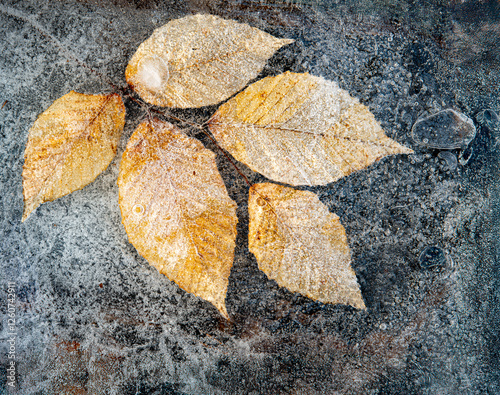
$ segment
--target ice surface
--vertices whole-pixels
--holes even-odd
[[[3,0],[0,5],[0,161],[0,262],[1,266],[0,389],[5,392],[9,328],[6,322],[8,281],[16,284],[18,394],[189,394],[413,394],[500,394],[498,364],[499,291],[499,160],[498,131],[487,124],[478,124],[477,135],[469,144],[474,154],[454,171],[445,170],[437,153],[412,142],[411,128],[421,114],[453,108],[472,117],[485,109],[500,112],[498,38],[498,2],[452,2],[350,1],[346,2],[189,0],[185,2],[73,1]],[[247,247],[247,184],[207,136],[176,122],[218,154],[217,162],[232,199],[237,200],[239,221],[236,257],[229,282],[227,306],[231,322],[224,321],[213,306],[183,291],[146,263],[129,243],[121,222],[116,181],[121,154],[132,131],[148,114],[146,108],[126,99],[127,121],[117,157],[96,181],[79,191],[40,207],[28,220],[21,224],[23,154],[28,132],[37,115],[70,90],[88,93],[122,92],[125,67],[138,45],[168,20],[201,11],[244,22],[277,36],[297,40],[274,55],[259,78],[288,71],[307,72],[332,80],[369,107],[391,138],[416,150],[416,154],[391,157],[329,185],[312,189],[345,226],[367,311],[322,304],[282,289],[260,272]],[[438,246],[446,252],[447,264],[429,269],[420,268],[419,259],[425,246]],[[202,124],[216,109],[174,111],[173,116]],[[251,182],[264,182],[264,178],[239,165]]]

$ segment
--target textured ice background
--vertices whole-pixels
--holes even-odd
[[[498,1],[424,2],[382,0],[311,2],[193,0],[184,2],[116,1],[2,1],[0,5],[0,101],[5,104],[0,111],[0,258],[1,264],[0,393],[6,393],[6,281],[17,283],[17,360],[19,365],[17,394],[500,394],[499,359],[499,186],[499,127],[476,125],[479,132],[456,169],[449,169],[439,152],[412,143],[409,130],[418,118],[451,107],[473,118],[486,107],[500,113],[500,10]],[[127,122],[117,157],[94,183],[61,199],[42,205],[22,224],[22,157],[30,125],[53,101],[72,90],[87,93],[110,92],[124,83],[124,69],[135,49],[154,29],[175,18],[200,11],[246,22],[275,35],[297,40],[274,56],[259,78],[288,70],[309,73],[331,79],[369,106],[390,137],[416,150],[415,155],[389,157],[360,172],[324,187],[312,188],[345,225],[353,255],[353,264],[368,308],[365,313],[346,306],[323,305],[280,288],[260,271],[246,244],[248,186],[204,135],[187,130],[218,154],[218,165],[232,198],[238,203],[239,222],[236,255],[229,283],[227,306],[232,322],[224,321],[213,306],[183,291],[147,264],[129,243],[121,223],[116,182],[120,158],[129,136],[145,114],[137,105],[127,101]],[[421,268],[418,257],[426,246],[439,246],[447,260],[431,268]],[[208,118],[216,107],[190,111],[175,111],[176,115],[199,122]],[[265,179],[241,164],[242,171],[255,183]]]

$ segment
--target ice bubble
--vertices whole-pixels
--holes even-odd
[[[133,208],[133,212],[138,215],[142,215],[143,214],[145,210],[143,206],[140,204],[135,204]]]
[[[490,109],[488,109],[481,111],[476,117],[477,121],[491,130],[500,130],[500,118],[496,112]]]
[[[421,268],[425,269],[437,267],[443,267],[447,264],[447,259],[444,251],[442,248],[435,246],[427,246],[421,251],[419,258],[419,263]]]

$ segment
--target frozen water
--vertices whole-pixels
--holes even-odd
[[[5,374],[7,365],[6,282],[15,281],[19,394],[255,394],[500,394],[498,331],[500,324],[499,252],[500,248],[500,155],[492,122],[500,106],[499,21],[500,2],[494,1],[407,1],[351,0],[343,1],[195,0],[179,1],[69,0],[48,3],[41,0],[1,0],[0,5],[0,162],[0,393],[6,393]],[[28,220],[21,224],[23,154],[30,125],[53,101],[72,90],[87,93],[123,92],[125,66],[140,44],[168,20],[203,11],[250,24],[276,36],[296,39],[295,43],[278,51],[258,78],[289,71],[306,72],[332,80],[368,107],[390,137],[411,148],[432,148],[422,139],[437,140],[439,148],[469,144],[456,171],[443,171],[443,159],[452,169],[456,151],[424,152],[390,157],[327,186],[312,188],[346,228],[354,268],[368,310],[362,312],[343,305],[322,304],[281,288],[262,273],[248,250],[248,185],[204,133],[177,122],[217,154],[217,164],[232,199],[238,203],[238,238],[226,301],[231,322],[224,320],[213,306],[182,290],[151,266],[131,246],[121,223],[116,182],[122,152],[133,130],[148,114],[144,108],[127,99],[127,121],[116,159],[92,184],[61,199],[42,205]],[[468,115],[482,113],[486,121],[471,142],[471,129],[444,135],[425,134],[412,142],[411,130],[420,113],[437,113],[446,107]],[[171,111],[172,116],[202,125],[216,111],[214,107]],[[167,72],[161,64],[152,64],[160,73],[143,75],[156,88]],[[239,169],[253,183],[266,180],[241,164]],[[423,253],[428,246],[440,248],[435,254]]]

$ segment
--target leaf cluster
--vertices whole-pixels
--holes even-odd
[[[124,71],[128,84],[144,102],[160,107],[189,108],[218,104],[226,100],[206,123],[212,139],[233,157],[273,181],[293,186],[324,185],[370,165],[386,155],[413,152],[387,137],[371,112],[332,81],[306,74],[287,73],[262,79],[242,89],[257,76],[273,53],[294,40],[276,38],[251,26],[209,15],[194,15],[171,21],[157,30],[141,44]],[[214,153],[170,123],[148,115],[148,119],[139,125],[129,140],[121,161],[118,183],[122,221],[130,241],[146,260],[183,289],[210,302],[228,319],[225,300],[230,272],[233,263],[237,224],[236,205],[230,198],[216,166]],[[344,228],[335,214],[329,212],[314,193],[272,183],[250,184],[249,209],[249,249],[255,255],[260,269],[282,286],[322,302],[348,304],[361,309],[365,306],[351,263],[351,256]],[[29,133],[23,171],[24,219],[42,203],[59,198],[92,182],[112,162],[124,126],[125,108],[120,94],[88,95],[70,92],[54,102],[36,121]]]

